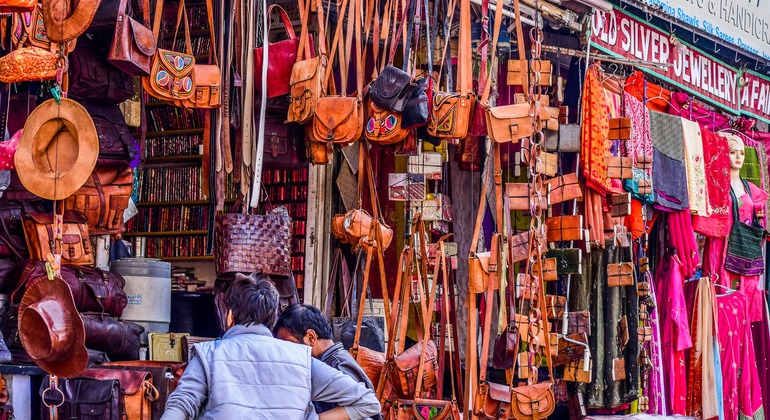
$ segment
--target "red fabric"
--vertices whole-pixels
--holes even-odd
[[[705,170],[707,180],[708,204],[712,212],[711,216],[705,217],[695,215],[693,221],[693,226],[696,231],[710,237],[726,237],[730,231],[728,216],[730,201],[729,148],[726,138],[715,134],[703,128],[701,132],[703,141]]]
[[[637,71],[626,80],[625,91],[629,93],[637,99],[642,102],[651,110],[665,113],[668,109],[671,96],[670,91],[658,85],[645,81],[644,72]],[[645,83],[646,85],[646,95],[645,92]]]
[[[19,130],[9,139],[0,143],[0,170],[15,170],[15,165],[14,160],[19,141],[24,130]]]

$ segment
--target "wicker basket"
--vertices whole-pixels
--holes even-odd
[[[232,272],[260,272],[272,275],[289,276],[291,272],[291,231],[292,221],[287,212],[285,207],[279,207],[268,215],[255,215],[236,213],[220,215],[216,217],[215,226],[215,250],[216,270],[218,274]]]

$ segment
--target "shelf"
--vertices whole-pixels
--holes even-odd
[[[147,164],[159,164],[170,163],[187,162],[199,160],[203,159],[203,155],[182,155],[180,156],[152,157],[145,158],[144,163]]]
[[[142,202],[136,203],[137,207],[167,206],[190,205],[207,205],[211,204],[209,200],[190,200],[188,201],[168,201],[146,202]]]
[[[148,132],[146,133],[146,137],[158,137],[179,135],[198,134],[202,134],[204,130],[203,128],[195,128],[191,129],[174,129],[158,131]]]
[[[185,236],[200,235],[204,235],[208,234],[209,230],[190,230],[188,231],[176,231],[154,232],[126,232],[121,235],[124,236],[130,237],[134,236],[151,237],[176,236]]]
[[[206,255],[204,256],[192,256],[186,257],[182,256],[176,257],[161,257],[160,259],[164,261],[172,262],[191,261],[189,262],[196,261],[214,261],[214,255]]]

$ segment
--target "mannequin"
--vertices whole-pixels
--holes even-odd
[[[731,187],[736,197],[742,197],[746,192],[742,181],[740,177],[740,171],[743,166],[745,158],[745,146],[742,140],[736,136],[730,136],[728,139],[730,162],[730,171]]]

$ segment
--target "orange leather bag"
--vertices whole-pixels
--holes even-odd
[[[367,139],[372,142],[384,145],[395,144],[405,139],[409,133],[409,130],[402,128],[402,114],[378,107],[371,99],[367,98],[365,102],[367,111],[367,121],[364,132]]]
[[[125,231],[125,225],[123,221],[123,214],[128,205],[132,190],[133,182],[133,171],[130,167],[123,170],[97,167],[88,181],[71,196],[65,200],[65,209],[79,211],[86,216],[90,234],[94,235],[117,234]]]
[[[327,69],[327,54],[325,48],[325,26],[322,17],[323,13],[319,10],[317,14],[318,20],[318,39],[323,41],[319,44],[319,55],[313,58],[313,50],[312,39],[308,33],[307,22],[311,0],[306,5],[304,0],[299,0],[299,4],[302,28],[296,60],[292,68],[289,83],[289,105],[287,121],[302,124],[312,121],[317,101],[325,92]]]
[[[82,213],[75,211],[69,211],[64,213],[62,229],[62,237],[61,241],[56,241],[53,229],[54,218],[52,214],[28,212],[22,216],[25,236],[31,259],[42,261],[48,261],[47,254],[61,254],[62,264],[69,265],[90,265],[94,263],[94,259],[91,246],[86,218]]]
[[[184,0],[180,0],[175,33],[172,46],[175,42],[180,23],[184,21],[185,42],[186,52],[183,53],[157,48],[155,54],[151,60],[150,75],[141,79],[144,89],[149,95],[162,100],[171,101],[178,101],[191,99],[195,92],[196,83],[194,70],[195,66],[195,58],[192,52],[188,20]],[[163,11],[163,0],[159,0],[156,4],[153,28],[153,35],[158,39]]]

